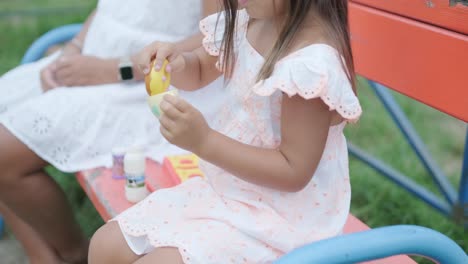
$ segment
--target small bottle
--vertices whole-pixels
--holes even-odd
[[[112,178],[115,179],[125,179],[124,164],[124,160],[125,152],[126,152],[125,148],[116,148],[112,149]]]
[[[126,199],[132,203],[136,203],[144,199],[149,193],[146,187],[145,182],[145,173],[146,161],[145,156],[141,150],[137,149],[133,149],[125,154],[124,161],[124,168],[126,180],[125,191]]]

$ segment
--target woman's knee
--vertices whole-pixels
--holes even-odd
[[[89,256],[89,264],[98,263],[131,263],[138,259],[138,256],[134,254],[128,246],[124,237],[117,222],[109,222],[97,230],[93,236],[90,243]]]
[[[0,124],[0,146],[6,150],[0,152],[0,184],[4,186],[15,181],[18,178],[39,171],[48,164],[32,151],[9,131],[4,126]]]

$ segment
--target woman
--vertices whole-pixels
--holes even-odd
[[[23,242],[33,263],[52,263],[62,261],[77,263],[86,261],[88,242],[75,222],[63,192],[58,186],[43,170],[44,166],[51,164],[63,171],[70,172],[111,164],[111,149],[115,147],[128,147],[134,145],[144,145],[148,147],[147,156],[158,161],[169,145],[158,134],[158,125],[145,103],[147,97],[139,70],[133,69],[133,54],[153,41],[180,41],[177,48],[188,51],[199,45],[203,36],[198,34],[198,23],[202,16],[215,11],[217,3],[213,0],[140,0],[136,1],[116,0],[100,0],[95,12],[90,15],[78,36],[65,46],[62,53],[53,55],[38,62],[18,67],[0,78],[0,145],[4,151],[0,152],[0,200],[7,206],[1,206],[0,211]],[[215,83],[198,93],[183,93],[182,95],[204,113],[209,120],[223,99]],[[197,98],[210,94],[211,102],[203,102]],[[42,239],[45,243],[37,243]]]

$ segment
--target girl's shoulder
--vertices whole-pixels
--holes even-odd
[[[204,35],[203,44],[204,47],[210,55],[215,56],[219,56],[225,29],[226,19],[224,12],[219,12],[211,15],[201,20],[199,24],[200,31]],[[248,24],[249,20],[249,16],[245,10],[238,10],[236,16],[235,42],[240,41],[247,29]]]
[[[273,73],[270,77],[257,83],[252,90],[259,95],[268,96],[279,90],[291,97],[297,95],[307,99],[321,98],[327,104],[331,110],[335,110],[345,119],[351,121],[355,121],[360,117],[362,110],[359,101],[352,88],[352,86],[344,67],[344,61],[336,49],[329,45],[325,44],[315,43],[299,49],[292,52],[278,61],[275,66]]]

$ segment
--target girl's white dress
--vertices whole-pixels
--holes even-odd
[[[158,121],[151,113],[146,102],[147,96],[143,82],[123,83],[82,87],[62,87],[43,93],[40,83],[40,70],[58,56],[56,54],[45,58],[38,62],[20,66],[0,77],[0,124],[5,127],[39,156],[61,170],[70,172],[102,166],[111,166],[111,150],[115,147],[145,146],[149,157],[158,161],[166,154],[181,151],[167,143],[160,134]],[[114,58],[134,54],[153,41],[162,41],[175,42],[199,33],[198,26],[202,12],[202,0],[100,0],[95,17],[89,29],[84,46],[83,54],[104,58]],[[218,111],[223,100],[222,80],[192,94],[181,92],[181,96],[200,109],[210,121],[214,113]]]
[[[116,217],[120,227],[131,249],[138,254],[144,254],[158,247],[178,247],[185,263],[256,263],[271,263],[280,256],[301,245],[340,234],[348,216],[351,196],[346,139],[343,134],[345,122],[330,128],[323,156],[312,179],[304,189],[295,193],[282,192],[262,187],[246,182],[207,162],[200,163],[207,179],[192,179],[174,188],[156,191],[146,199]],[[322,44],[312,45],[291,54],[278,62],[271,77],[256,84],[256,76],[265,60],[250,44],[245,36],[249,17],[245,11],[239,11],[237,25],[236,62],[232,78],[225,89],[230,99],[216,119],[215,126],[218,131],[241,142],[263,148],[276,148],[280,143],[280,113],[282,96],[298,95],[306,99],[321,98],[331,110],[335,110],[348,121],[355,121],[361,115],[361,107],[342,68],[340,57],[334,48]],[[217,14],[200,21],[201,30],[205,34],[204,47],[211,55],[218,56],[223,52],[219,50],[224,28],[224,20],[222,15],[217,24]]]

